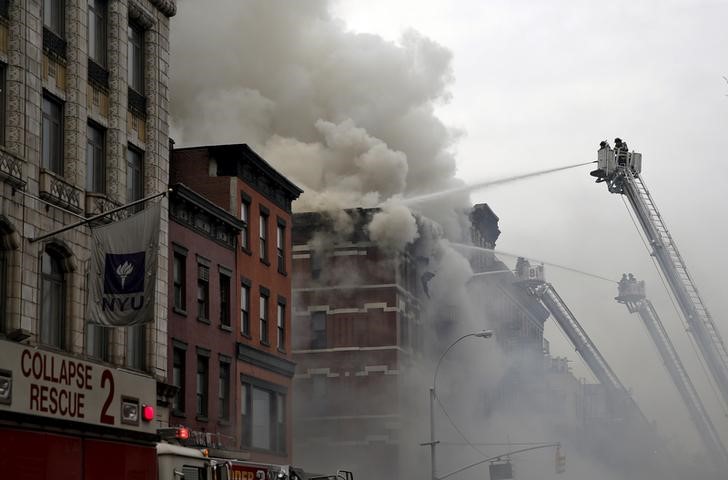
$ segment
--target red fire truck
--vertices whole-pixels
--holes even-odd
[[[324,475],[308,473],[299,468],[288,465],[280,465],[259,463],[230,458],[214,457],[214,450],[211,455],[210,450],[186,447],[168,443],[159,443],[157,447],[158,466],[159,480],[310,480],[353,480],[353,475],[350,471],[339,470],[336,474]]]
[[[89,362],[74,356],[0,339],[0,477],[10,479],[103,480],[156,480],[156,443],[158,439],[154,407],[156,403],[156,381],[150,376],[104,364]]]

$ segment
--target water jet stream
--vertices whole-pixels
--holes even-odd
[[[451,243],[452,246],[457,248],[480,251],[502,255],[514,258],[522,257],[530,261],[555,267],[560,269],[569,271],[601,280],[615,284],[619,282],[616,280],[567,266],[537,259],[520,254],[515,254],[493,249],[457,243]],[[472,276],[482,275],[477,273]],[[490,272],[483,272],[486,274]]]
[[[591,164],[597,162],[591,161],[578,164],[548,169],[529,173],[506,177],[498,179],[479,182],[471,185],[466,185],[431,193],[404,198],[402,202],[405,206],[432,200],[460,193],[467,193],[491,186],[514,182],[528,178],[534,177],[569,169]]]

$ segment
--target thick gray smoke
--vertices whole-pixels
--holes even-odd
[[[425,322],[451,317],[460,324],[448,337],[437,339],[447,345],[453,335],[489,328],[480,309],[469,302],[466,284],[473,273],[467,260],[442,239],[468,243],[466,208],[470,206],[468,192],[455,177],[454,145],[461,133],[444,125],[434,113],[439,103],[449,101],[448,88],[453,80],[450,51],[416,31],[407,31],[396,44],[374,35],[352,33],[330,14],[330,0],[285,1],[281,0],[179,0],[179,13],[173,20],[171,96],[172,135],[178,146],[235,143],[246,143],[306,191],[293,207],[298,211],[328,211],[339,234],[351,233],[353,221],[343,210],[358,207],[380,207],[368,226],[370,238],[386,248],[400,249],[417,240],[423,257],[429,259],[431,306],[422,316]],[[465,378],[443,379],[442,389],[453,389],[464,403],[479,396],[486,381],[491,383],[502,374],[504,361],[494,347],[487,350],[489,357],[470,354],[461,358],[473,359],[473,368],[484,374],[484,382],[472,382],[472,372]],[[491,438],[504,437],[509,431],[520,439],[533,439],[535,431],[548,437],[541,419],[505,411],[499,418],[514,419],[506,425],[490,425]],[[426,450],[416,445],[427,437],[421,415],[413,415],[412,430],[402,432],[402,443],[413,446],[412,459],[426,466]],[[424,395],[432,378],[430,370],[412,374],[413,395]],[[453,410],[469,414],[455,417],[459,425],[465,425],[478,415],[480,403],[459,404]],[[329,249],[335,240],[320,234],[314,238],[314,249]],[[417,213],[425,216],[414,215],[404,198],[418,197]],[[446,190],[455,194],[431,199],[429,194]],[[353,282],[351,271],[341,272],[342,281]],[[477,431],[481,424],[473,420],[469,427]],[[452,457],[452,466],[466,458]],[[600,467],[584,468],[593,474]],[[444,400],[455,401],[443,391]]]
[[[329,14],[330,1],[317,0],[302,2],[217,0],[213,3],[182,1],[173,27],[172,58],[174,73],[171,81],[173,134],[178,145],[246,142],[306,191],[294,207],[298,211],[320,211],[377,206],[395,196],[430,192],[460,185],[454,178],[455,164],[452,148],[459,132],[449,129],[433,114],[437,103],[448,101],[448,87],[452,81],[451,52],[415,31],[406,32],[396,45],[373,35],[351,33]],[[405,211],[388,203],[393,223]],[[391,239],[400,244],[415,239],[412,229],[408,238]],[[468,196],[460,196],[461,208]],[[388,223],[379,215],[379,225]]]

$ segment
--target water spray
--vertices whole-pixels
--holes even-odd
[[[410,197],[403,199],[402,203],[406,205],[410,205],[432,200],[460,193],[468,193],[488,187],[517,181],[533,177],[544,175],[591,164],[597,162],[592,161],[582,163],[554,168],[533,172],[491,180],[484,181],[469,185],[466,185],[436,192]]]
[[[520,254],[515,254],[493,249],[457,243],[451,243],[452,246],[457,248],[480,251],[497,254],[509,257],[516,258],[522,257],[534,262],[555,267],[560,269],[569,271],[615,284],[619,282],[616,280],[567,266],[537,259]],[[476,273],[474,276],[481,275]]]

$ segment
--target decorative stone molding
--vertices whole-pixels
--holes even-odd
[[[168,17],[173,17],[176,13],[176,4],[175,0],[151,0],[151,3],[162,13]]]
[[[155,23],[155,19],[153,13],[149,11],[139,4],[133,1],[129,1],[128,10],[129,19],[142,28],[146,30],[150,29]]]
[[[84,192],[80,189],[68,183],[61,178],[50,172],[45,170],[41,170],[40,175],[40,187],[39,196],[48,201],[59,206],[78,213],[82,212],[85,205],[84,198]]]
[[[20,187],[24,186],[26,182],[23,178],[22,170],[23,162],[14,156],[4,151],[0,150],[0,178],[4,181],[16,187]]]
[[[85,215],[88,217],[92,217],[121,206],[120,204],[110,199],[104,194],[99,193],[85,192]],[[99,221],[106,222],[116,221],[124,218],[128,215],[126,210],[123,210],[110,215]]]

